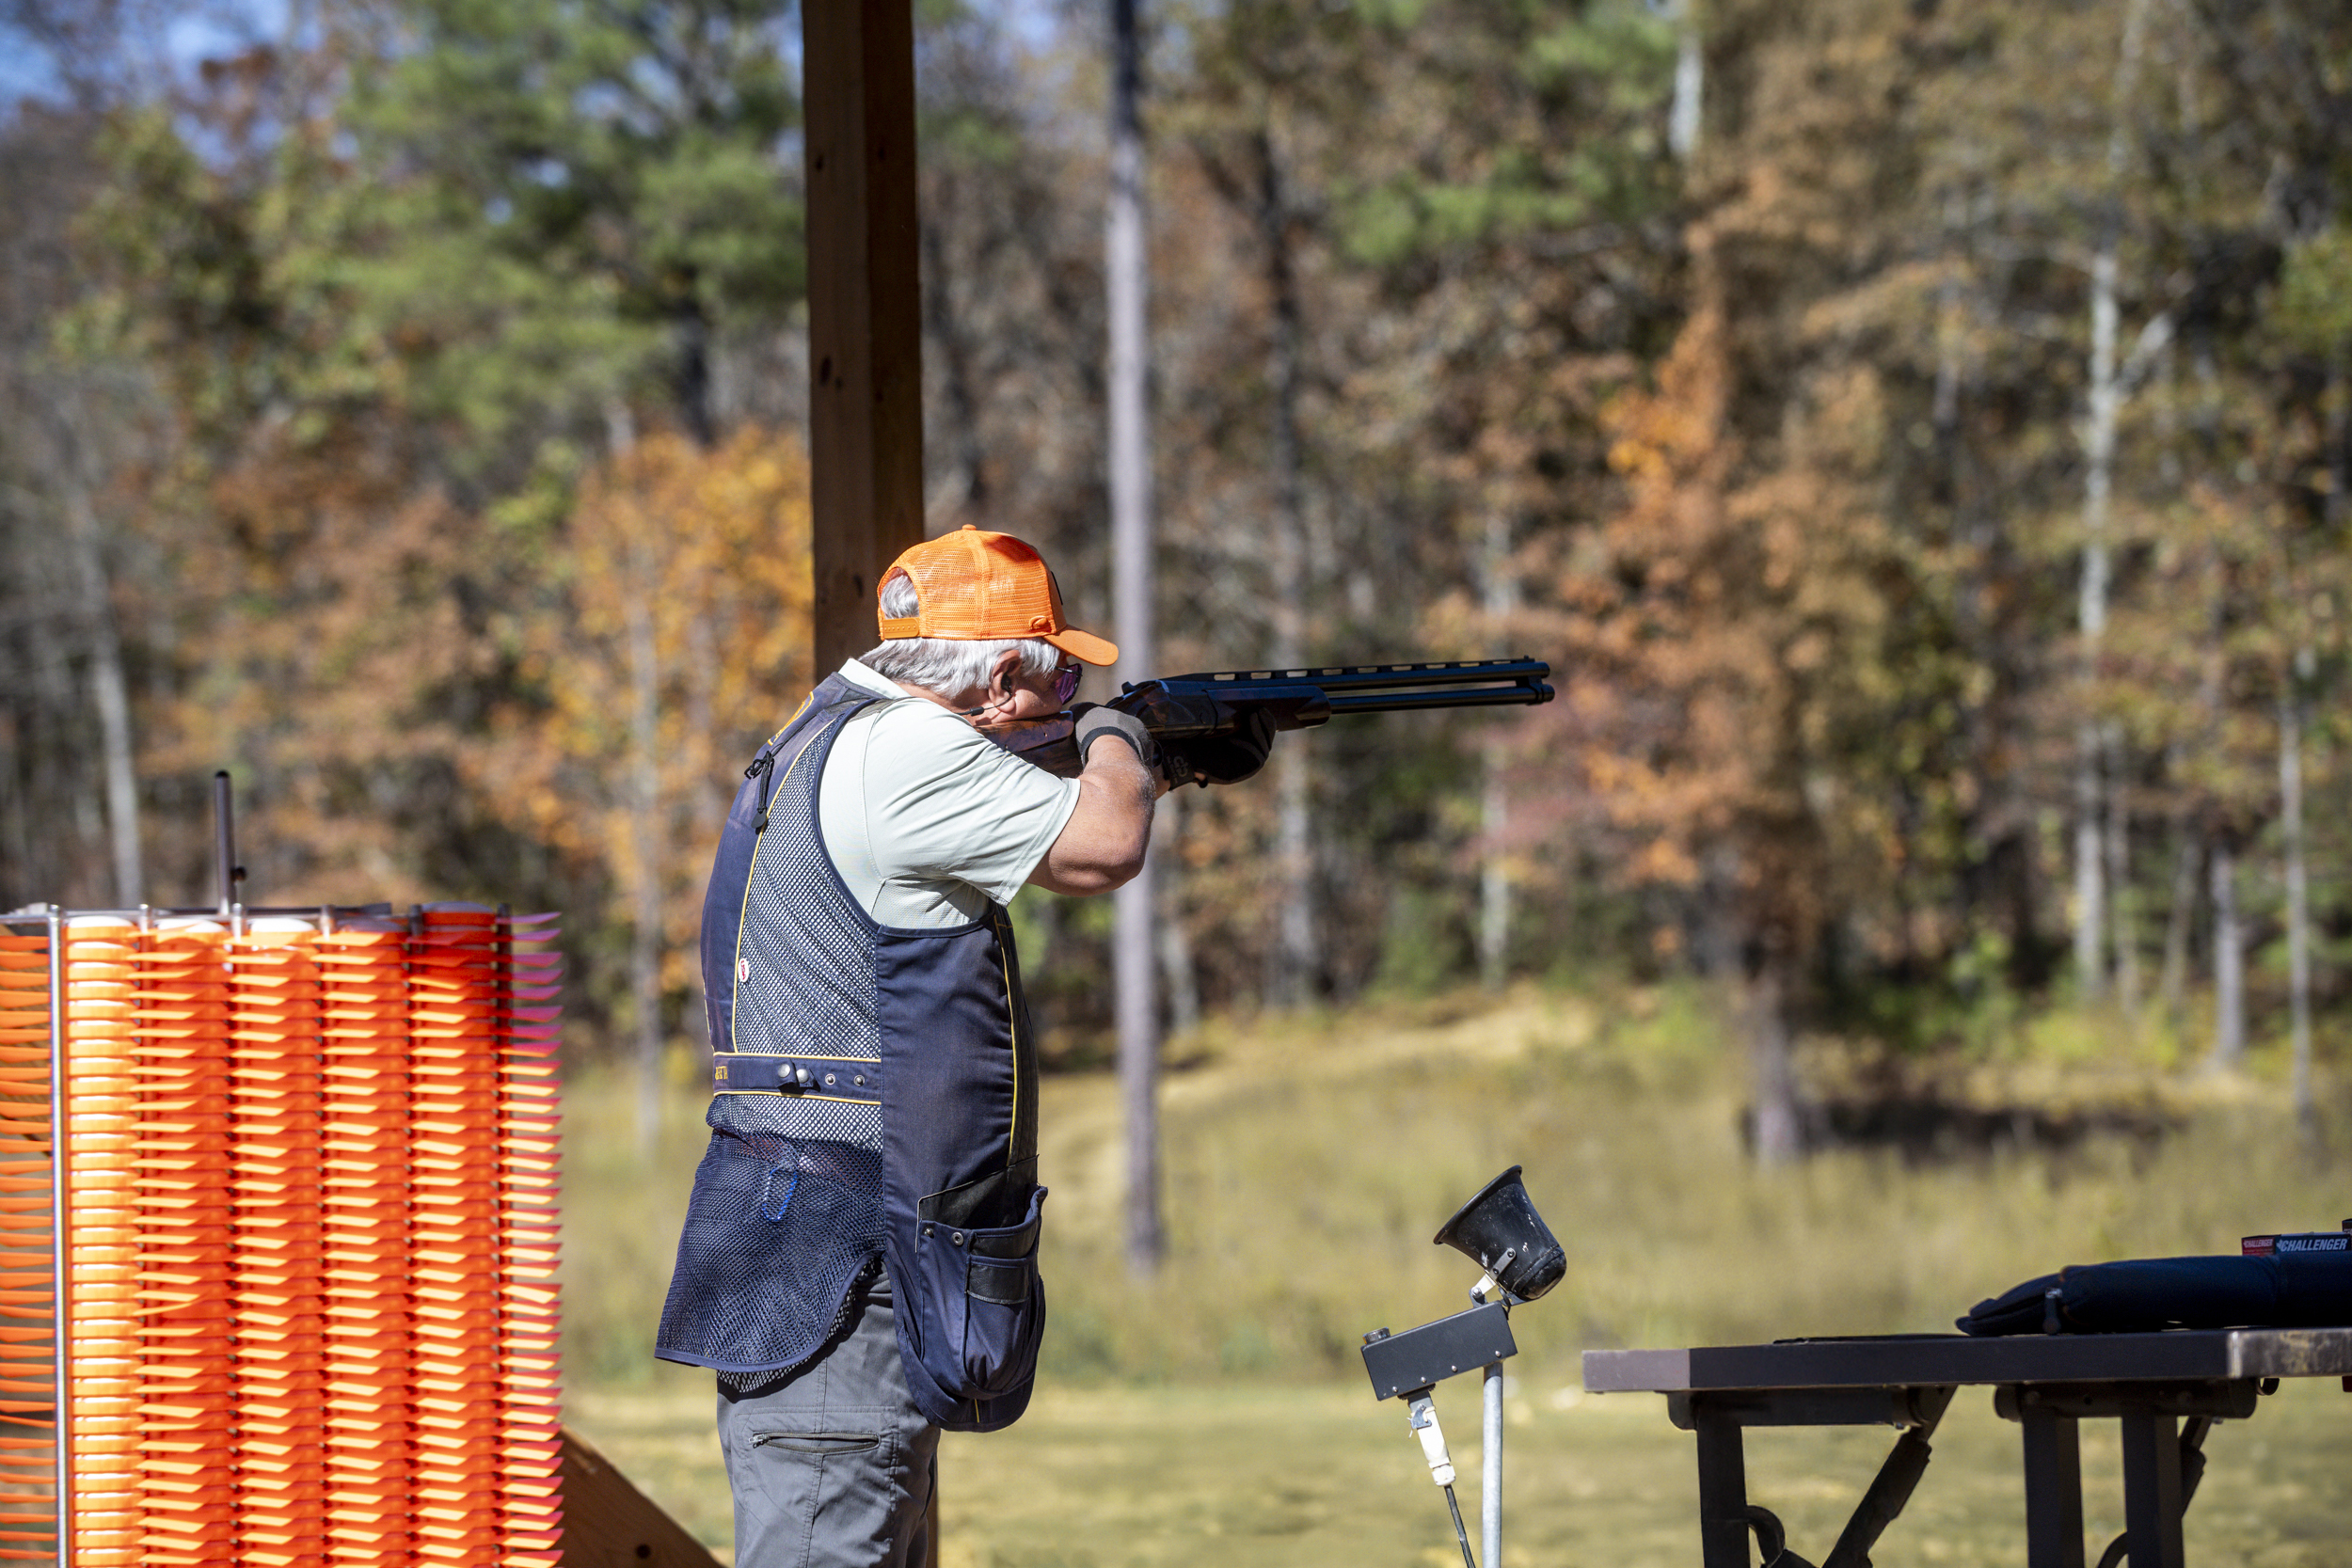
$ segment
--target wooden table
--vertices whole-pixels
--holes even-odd
[[[1675,1425],[1695,1433],[1703,1568],[1751,1568],[1750,1535],[1758,1541],[1767,1568],[1812,1568],[1788,1546],[1777,1517],[1747,1500],[1741,1433],[1746,1427],[1887,1424],[1901,1433],[1821,1568],[1867,1568],[1869,1548],[1908,1500],[1931,1457],[1929,1438],[1960,1386],[1991,1386],[1998,1414],[2022,1425],[2028,1568],[2085,1568],[2078,1421],[2109,1417],[2122,1422],[2126,1529],[2118,1542],[2132,1568],[2183,1568],[2182,1517],[2203,1466],[2202,1441],[2214,1421],[2250,1418],[2261,1395],[2285,1377],[2345,1376],[2352,1389],[2352,1328],[2258,1329],[1978,1338],[1950,1335],[1790,1340],[1760,1345],[1585,1352],[1582,1376],[1587,1392],[1663,1392]]]

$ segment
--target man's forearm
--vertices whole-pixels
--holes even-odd
[[[1109,892],[1140,873],[1148,847],[1154,803],[1166,785],[1120,736],[1104,736],[1089,750],[1086,767],[1077,779],[1081,795],[1076,807],[1030,880],[1054,892],[1080,895]]]

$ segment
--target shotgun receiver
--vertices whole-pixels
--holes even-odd
[[[1315,727],[1341,714],[1542,704],[1552,700],[1549,665],[1539,659],[1515,659],[1385,664],[1293,670],[1192,673],[1128,684],[1106,705],[1140,718],[1162,750],[1164,770],[1172,780],[1191,779],[1182,756],[1187,744],[1233,736],[1255,721],[1269,722],[1276,732]],[[1073,713],[1064,712],[1039,720],[981,730],[994,743],[1060,777],[1075,777],[1080,770]]]

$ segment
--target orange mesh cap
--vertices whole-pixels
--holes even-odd
[[[918,615],[906,618],[878,614],[880,635],[884,641],[921,638],[966,641],[1038,638],[1089,665],[1109,666],[1118,658],[1114,643],[1068,625],[1055,578],[1036,550],[1012,535],[980,531],[970,525],[904,551],[882,577],[883,583],[901,571],[914,580],[918,595]]]

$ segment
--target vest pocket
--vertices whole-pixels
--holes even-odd
[[[946,1194],[934,1195],[921,1205],[915,1268],[920,1355],[926,1369],[953,1399],[989,1398],[1019,1388],[1033,1378],[1045,1311],[1037,1259],[1045,1188],[1031,1187],[1020,1224],[973,1228],[930,1216],[956,1207]]]

